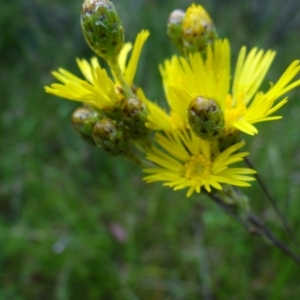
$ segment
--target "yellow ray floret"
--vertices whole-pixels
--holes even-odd
[[[202,186],[207,192],[211,192],[212,188],[222,190],[222,183],[238,186],[250,186],[249,182],[255,179],[248,175],[257,173],[254,170],[246,168],[234,168],[228,167],[232,164],[243,160],[243,157],[248,156],[247,152],[235,153],[246,143],[242,142],[235,144],[216,156],[212,154],[212,146],[210,142],[204,141],[195,136],[192,132],[184,130],[178,130],[163,134],[157,133],[155,138],[160,148],[154,146],[147,154],[145,158],[154,163],[154,167],[150,168],[144,169],[144,173],[150,173],[144,179],[147,183],[158,181],[164,182],[163,185],[171,187],[175,190],[188,188],[187,195],[189,197],[195,192],[200,193]]]
[[[66,99],[76,101],[88,103],[93,106],[102,109],[115,106],[113,105],[120,100],[117,87],[119,85],[116,79],[114,80],[109,77],[105,69],[101,68],[97,58],[93,57],[90,62],[84,59],[76,59],[79,68],[85,79],[82,79],[67,71],[61,68],[56,71],[52,72],[52,74],[60,83],[55,83],[50,86],[45,87],[46,92]],[[126,43],[123,47],[118,58],[120,68],[128,85],[132,86],[136,71],[142,48],[149,35],[149,31],[143,30],[138,35],[133,47],[130,43]],[[132,48],[132,54],[127,65],[126,64],[127,55]]]
[[[275,52],[270,50],[265,51],[254,48],[247,54],[246,47],[242,47],[239,53],[231,86],[230,57],[231,56],[229,43],[226,39],[215,41],[214,45],[208,47],[207,56],[204,60],[200,53],[195,53],[186,58],[174,56],[170,60],[166,60],[164,64],[160,66],[160,71],[162,75],[164,89],[171,113],[175,114],[182,119],[183,128],[187,126],[187,116],[186,112],[189,104],[194,98],[200,96],[212,99],[218,104],[219,108],[223,111],[225,119],[225,129],[224,134],[229,134],[235,131],[239,130],[251,135],[256,134],[257,130],[253,124],[260,122],[274,120],[281,118],[280,116],[270,116],[287,102],[287,97],[280,98],[291,90],[300,85],[300,80],[293,81],[295,77],[300,71],[299,61],[293,61],[276,83],[272,84],[267,92],[258,91],[258,90],[275,56]],[[150,124],[149,126],[159,128],[164,131],[166,129],[158,123],[154,125]],[[154,116],[150,117],[154,120]]]

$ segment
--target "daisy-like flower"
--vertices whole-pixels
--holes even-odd
[[[94,107],[101,109],[112,108],[120,101],[121,96],[118,88],[120,84],[116,78],[112,79],[109,77],[105,69],[101,68],[97,58],[93,57],[90,63],[84,59],[76,59],[79,68],[85,79],[84,80],[61,68],[56,71],[52,72],[52,75],[62,83],[55,83],[50,86],[45,87],[45,92],[70,100],[87,103]],[[149,35],[148,31],[144,30],[139,33],[134,44],[133,49],[131,43],[126,43],[120,53],[118,59],[119,65],[128,86],[132,86],[142,48]],[[126,61],[128,54],[131,49],[133,50],[128,64],[126,66]]]
[[[191,196],[195,192],[200,193],[202,185],[207,192],[211,192],[212,188],[222,190],[222,184],[226,184],[246,187],[251,185],[248,182],[255,179],[248,174],[256,174],[254,170],[246,168],[234,168],[228,167],[232,164],[243,160],[243,157],[247,156],[248,152],[242,152],[236,153],[245,143],[241,142],[231,146],[221,153],[214,155],[213,144],[196,137],[193,132],[185,130],[178,130],[163,134],[157,133],[155,138],[160,148],[153,146],[151,150],[147,153],[146,158],[155,164],[155,167],[145,169],[144,172],[149,173],[144,179],[147,182],[164,181],[164,186],[168,186],[176,190],[188,188],[187,197]]]
[[[242,47],[239,53],[231,85],[230,59],[231,55],[229,41],[225,40],[216,40],[214,44],[208,47],[207,58],[203,59],[200,53],[190,54],[188,58],[173,56],[171,60],[166,60],[164,65],[160,66],[166,98],[170,107],[170,115],[165,113],[164,118],[157,118],[155,112],[151,112],[148,125],[151,128],[165,130],[188,127],[187,110],[191,101],[199,96],[214,100],[223,112],[225,120],[225,127],[224,136],[236,131],[241,131],[253,136],[258,132],[255,123],[280,119],[282,116],[270,116],[287,102],[287,97],[281,98],[289,91],[300,85],[300,80],[292,81],[300,71],[299,61],[292,62],[279,79],[272,85],[266,93],[258,90],[275,56],[275,52],[270,50],[265,51],[254,48],[247,54],[246,47]]]

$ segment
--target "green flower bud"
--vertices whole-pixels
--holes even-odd
[[[122,109],[122,119],[124,123],[128,128],[128,131],[132,139],[138,139],[143,138],[148,135],[149,131],[149,129],[145,127],[145,124],[147,120],[148,113],[146,107],[144,103],[137,99],[131,98],[125,100]]]
[[[82,139],[91,144],[95,145],[95,143],[92,137],[93,128],[96,123],[99,119],[99,116],[97,112],[90,108],[86,107],[81,107],[79,108],[78,108],[73,112],[71,120],[72,120],[72,126],[75,131]]]
[[[205,140],[217,138],[223,130],[225,125],[223,112],[219,108],[214,100],[200,96],[191,101],[188,110],[188,121],[190,126],[196,135],[200,137]]]
[[[81,17],[81,23],[82,31],[87,43],[95,53],[106,60],[111,60],[116,58],[123,46],[124,40],[124,30],[122,26],[121,21],[113,4],[113,3],[107,0],[85,0],[82,6]]]
[[[217,34],[213,22],[208,14],[202,6],[193,4],[187,9],[185,17],[182,24],[182,30],[184,53],[186,56],[188,53],[199,52],[206,53],[207,46],[215,41],[217,37]]]
[[[167,28],[167,33],[168,35],[171,39],[173,43],[180,53],[183,53],[183,49],[182,30],[182,23],[185,16],[185,12],[183,10],[177,9],[170,14],[168,21]]]
[[[127,154],[129,145],[129,139],[124,132],[117,123],[118,122],[108,118],[106,118],[101,120],[96,123],[93,129],[93,138],[97,146],[107,152],[113,155],[123,155]]]

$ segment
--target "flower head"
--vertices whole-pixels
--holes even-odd
[[[170,123],[168,126],[174,128],[179,126],[172,121],[179,117],[183,128],[189,127],[188,123],[187,110],[191,101],[197,97],[204,97],[213,99],[224,113],[225,123],[224,136],[239,131],[252,135],[258,132],[254,124],[265,121],[280,119],[280,116],[270,116],[287,102],[287,97],[279,99],[289,91],[300,85],[300,80],[293,81],[294,77],[298,74],[300,69],[299,61],[293,61],[276,83],[271,85],[267,92],[258,91],[261,84],[275,56],[275,52],[270,50],[265,51],[254,48],[247,54],[246,47],[242,47],[238,56],[232,84],[231,85],[230,58],[230,46],[228,40],[217,40],[213,45],[208,47],[207,58],[203,59],[200,53],[196,53],[190,54],[188,58],[173,56],[171,60],[166,60],[163,66],[160,66],[166,96],[171,112],[169,118]],[[162,130],[169,130],[163,123],[154,124],[155,116],[151,115],[149,118],[149,128],[159,128]]]
[[[248,182],[255,179],[247,175],[256,173],[254,170],[246,168],[231,168],[228,166],[242,160],[248,153],[244,152],[234,153],[244,145],[243,141],[227,148],[224,152],[216,154],[213,144],[196,137],[193,132],[185,130],[179,130],[163,134],[157,133],[156,140],[160,148],[154,146],[147,154],[147,159],[156,165],[152,168],[148,168],[143,171],[150,174],[143,179],[147,182],[163,181],[165,186],[171,187],[177,190],[188,188],[187,196],[191,196],[195,190],[199,194],[203,186],[208,193],[213,188],[220,190],[222,189],[221,183],[238,186],[251,186]]]
[[[83,102],[87,103],[96,108],[103,109],[114,107],[122,98],[122,94],[119,89],[120,85],[117,79],[111,79],[108,75],[105,69],[101,68],[97,58],[93,57],[90,62],[84,59],[76,59],[79,68],[85,79],[82,79],[67,71],[61,68],[57,71],[52,72],[52,75],[62,83],[53,83],[50,87],[45,87],[46,92],[64,98],[75,101]],[[132,50],[132,54],[127,65],[126,64],[127,56],[132,47],[131,43],[126,43],[122,49],[118,57],[119,64],[128,85],[132,86],[142,48],[149,35],[148,31],[143,30],[137,37]]]

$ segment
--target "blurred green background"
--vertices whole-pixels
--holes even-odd
[[[184,192],[174,192],[157,184],[145,185],[140,168],[119,158],[115,158],[87,145],[77,138],[70,125],[70,116],[77,104],[44,93],[43,86],[51,84],[54,80],[49,72],[61,67],[80,75],[75,62],[75,57],[88,58],[92,55],[82,36],[79,21],[81,0],[11,0],[1,3],[0,18],[0,97],[1,101],[0,122],[0,300],[53,299],[57,300],[74,299],[146,299],[206,299],[300,299],[300,267],[262,239],[249,234],[203,195],[195,195],[187,200]],[[204,0],[202,3],[214,20],[220,36],[230,38],[234,62],[240,46],[271,48],[278,52],[263,87],[276,80],[293,59],[300,59],[300,3],[296,0],[244,0],[240,1]],[[300,156],[299,147],[300,91],[289,93],[290,101],[281,111],[284,120],[259,125],[259,136],[247,139],[251,159],[270,188],[282,211],[287,215],[300,243]],[[163,92],[157,65],[175,52],[167,37],[165,24],[171,10],[178,8],[186,9],[192,2],[180,0],[169,1],[153,0],[115,0],[115,4],[123,20],[127,39],[132,41],[141,29],[150,29],[151,35],[144,48],[136,82],[143,87],[149,98],[164,102]],[[251,199],[251,207],[279,237],[291,245],[258,185],[254,183],[252,188],[244,190]]]

